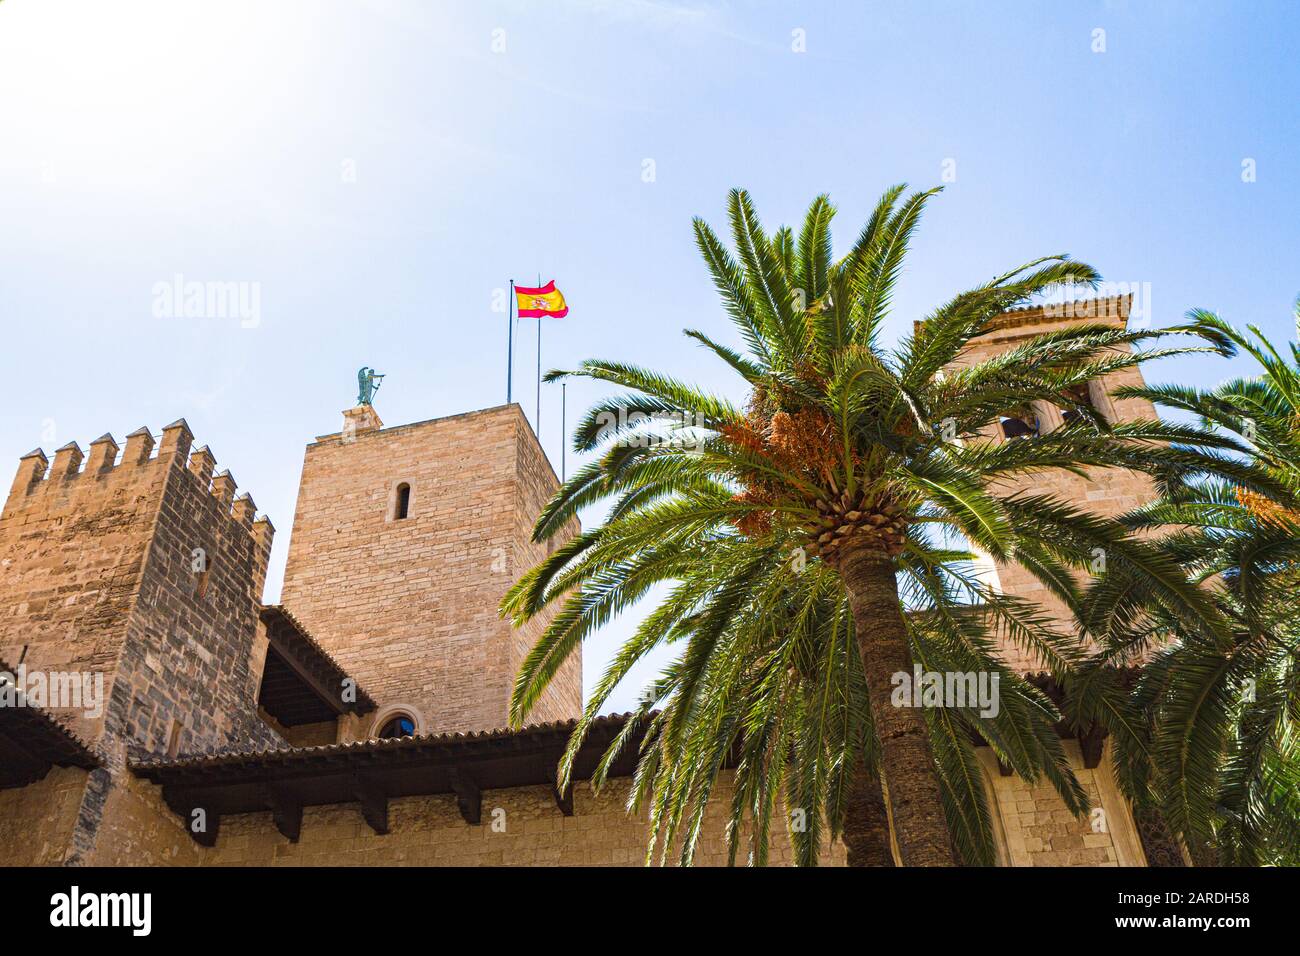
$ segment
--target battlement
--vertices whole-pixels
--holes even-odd
[[[176,467],[186,470],[191,477],[190,487],[211,495],[221,512],[255,539],[261,551],[263,545],[268,559],[274,528],[266,516],[257,517],[255,502],[248,493],[238,494],[238,485],[228,469],[215,474],[216,458],[207,446],[192,447],[194,437],[184,418],[163,427],[157,440],[146,426],[127,434],[124,450],[109,432],[90,442],[87,456],[74,440],[56,450],[52,462],[39,447],[20,458],[18,471],[12,484],[5,510],[27,506],[27,500],[54,494],[67,495],[78,483],[135,480],[149,477],[145,472]]]

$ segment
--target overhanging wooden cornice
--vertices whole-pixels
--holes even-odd
[[[296,841],[303,807],[336,804],[359,804],[367,823],[378,833],[387,832],[387,802],[405,796],[449,794],[455,797],[462,817],[470,824],[480,823],[482,791],[529,786],[550,786],[560,813],[572,814],[572,792],[556,792],[556,768],[576,722],[568,721],[532,726],[521,730],[368,740],[358,743],[172,758],[142,755],[128,764],[133,773],[162,787],[164,800],[185,821],[202,808],[208,824],[202,840],[214,840],[221,816],[269,811],[282,835]],[[633,717],[625,714],[596,719],[574,764],[573,779],[588,779],[611,742]],[[615,777],[633,774],[642,736],[638,731],[627,744],[609,773]]]
[[[264,606],[260,613],[268,635],[269,644],[258,704],[285,727],[325,721],[344,713],[366,714],[376,709],[376,703],[311,636],[303,625],[284,606]],[[352,679],[353,699],[345,699],[343,682]]]
[[[93,749],[53,716],[41,708],[27,704],[19,690],[17,706],[0,706],[0,790],[21,787],[44,778],[53,766],[74,766],[89,770],[99,767],[102,763]],[[0,660],[0,673],[13,674],[13,670]]]

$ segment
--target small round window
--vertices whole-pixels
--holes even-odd
[[[389,739],[414,736],[416,727],[414,719],[406,714],[396,714],[384,723],[378,734],[379,739]]]

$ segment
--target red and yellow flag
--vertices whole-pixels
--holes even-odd
[[[553,279],[544,286],[534,288],[514,286],[518,317],[543,317],[547,316],[559,318],[567,315],[569,311],[563,295],[556,287]]]

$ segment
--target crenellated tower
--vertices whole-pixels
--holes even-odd
[[[158,442],[146,427],[129,434],[123,450],[110,434],[91,441],[87,457],[74,441],[56,450],[52,464],[39,448],[23,457],[0,518],[0,659],[33,673],[103,675],[104,700],[101,712],[50,706],[77,734],[111,752],[126,743],[157,752],[195,751],[251,740],[275,743],[276,737],[255,715],[256,686],[252,653],[258,629],[258,611],[274,530],[247,493],[236,497],[236,482],[227,470],[214,475],[215,458],[206,447],[192,449],[193,435],[183,419],[165,427]]]

